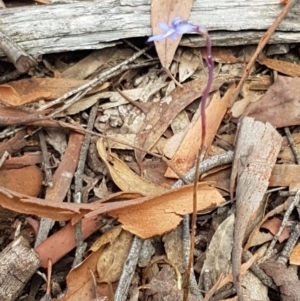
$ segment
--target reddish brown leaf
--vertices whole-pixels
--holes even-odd
[[[299,77],[300,75],[300,66],[292,63],[279,60],[267,58],[261,58],[257,60],[260,64],[264,65],[273,70],[275,70],[281,73],[288,75],[292,77]]]
[[[264,122],[268,121],[269,122],[276,127],[284,127],[288,126],[297,125],[300,123],[300,116],[298,112],[300,111],[300,105],[298,97],[300,94],[300,78],[291,78],[282,76],[278,76],[277,80],[275,82],[268,90],[265,95],[261,97],[258,101],[254,103],[250,103],[246,110],[245,114],[256,119]]]
[[[17,157],[13,157],[6,160],[2,166],[1,169],[12,169],[19,168],[31,165],[39,164],[43,162],[42,153],[39,151],[35,151],[37,152],[32,152],[24,154],[23,156]]]
[[[235,56],[230,53],[225,49],[220,47],[213,47],[212,50],[212,55],[213,59],[215,62],[227,64],[237,63],[240,61]],[[205,48],[201,48],[201,53],[203,58],[206,58],[207,56],[207,49]]]
[[[0,170],[0,186],[22,193],[35,197],[38,196],[42,185],[43,177],[41,170],[35,166],[29,166],[24,168],[16,169],[4,170]]]
[[[25,146],[26,146],[27,142],[28,141],[24,138],[26,134],[26,131],[24,130],[17,132],[13,137],[6,141],[4,141],[0,143],[0,156],[2,156],[6,150],[8,152],[11,154],[13,154],[17,152]]]
[[[283,222],[279,219],[275,217],[271,219],[264,222],[261,226],[261,228],[269,230],[274,236],[278,231],[282,223]],[[285,226],[281,234],[278,239],[279,242],[281,243],[288,238],[289,238],[289,232],[287,228]]]
[[[193,185],[189,185],[169,191],[151,198],[143,198],[140,203],[124,208],[109,211],[109,214],[117,218],[121,222],[124,229],[145,239],[171,231],[179,224],[182,219],[181,215],[190,214],[193,210],[192,197]],[[215,187],[211,187],[204,183],[199,183],[197,191],[197,210],[201,211],[210,209],[224,202],[224,199]]]
[[[163,161],[143,161],[142,164],[142,170],[144,171],[145,175],[145,179],[151,182],[164,187],[169,188],[173,185],[176,180],[172,179],[169,179],[164,176],[165,170],[166,172],[167,164]],[[136,162],[129,162],[131,163],[127,163],[127,164],[132,170],[138,174],[140,172],[140,168]]]
[[[261,221],[257,223],[257,224],[254,229],[250,235],[246,244],[244,247],[245,250],[248,250],[255,242],[255,238],[260,229],[261,225],[270,218],[271,218],[277,215],[281,215],[283,211],[284,213],[289,208],[291,203],[293,200],[293,198],[288,198],[284,203],[276,207],[265,215]],[[300,189],[300,184],[299,182],[295,182],[290,184],[290,188],[289,186],[290,191],[295,191],[299,189]]]
[[[259,266],[265,271],[267,275],[273,278],[275,283],[279,287],[281,295],[281,301],[298,301],[300,293],[300,283],[296,272],[288,268],[284,265],[279,263],[270,262],[268,263],[264,263]]]
[[[136,198],[141,197],[141,195],[136,193],[116,193],[111,195],[105,199],[89,204],[62,203],[36,198],[2,187],[0,187],[0,205],[2,207],[16,212],[50,218],[57,221],[66,221],[71,219],[75,216],[76,220],[84,214],[92,212],[94,216],[107,211],[121,207],[132,205]],[[113,203],[101,204],[106,201],[111,201]],[[125,202],[126,200],[130,200],[129,202]],[[136,202],[142,202],[140,200]]]
[[[152,35],[158,35],[162,33],[162,31],[159,26],[159,22],[164,22],[170,25],[174,17],[181,17],[184,21],[188,19],[192,6],[194,0],[163,0],[165,1],[157,0],[152,0],[151,7],[151,13]],[[159,42],[155,42],[155,46],[160,60],[163,67],[168,69],[173,59],[176,50],[181,40],[181,36],[178,36],[178,40],[173,40],[169,38],[163,40]]]
[[[24,79],[0,86],[0,100],[10,105],[15,107],[43,99],[53,99],[59,97],[65,93],[82,85],[87,82],[84,80],[79,80],[60,78],[31,78],[29,79]]]
[[[46,119],[50,118],[40,113],[34,113],[29,112],[19,109],[7,107],[1,107],[0,110],[0,123],[2,126],[7,125],[18,125],[30,123]],[[1,93],[1,88],[0,90],[0,95]]]
[[[32,197],[15,191],[0,187],[0,206],[7,209],[20,213],[36,215],[42,217],[46,217],[61,221],[65,220],[69,220],[73,217],[76,212],[78,214],[83,213],[87,213],[91,211],[90,205],[83,204],[79,205],[71,203],[58,203],[37,198]]]

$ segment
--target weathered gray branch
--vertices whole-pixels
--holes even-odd
[[[83,49],[98,49],[113,45],[123,38],[147,36],[151,34],[150,17],[151,0],[100,0],[96,1],[82,1],[66,4],[56,4],[45,6],[33,6],[14,8],[0,9],[0,29],[8,35],[29,53],[34,56],[41,54]],[[271,25],[282,9],[278,0],[195,0],[189,21],[201,25],[211,31],[214,45],[232,45],[257,43],[261,33]],[[271,42],[276,43],[292,43],[300,41],[300,0],[280,25],[277,32]]]

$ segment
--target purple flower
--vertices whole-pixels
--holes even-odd
[[[179,17],[175,17],[172,21],[171,26],[170,26],[164,22],[159,22],[160,27],[164,33],[159,35],[153,36],[148,38],[147,42],[158,41],[160,41],[168,37],[174,40],[178,39],[177,38],[177,35],[181,35],[185,33],[193,32],[197,32],[202,33],[206,35],[207,34],[206,30],[203,29],[196,25],[194,25],[183,20]]]

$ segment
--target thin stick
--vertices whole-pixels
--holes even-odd
[[[10,155],[9,152],[5,151],[1,157],[0,160],[0,169],[4,163],[9,156]]]
[[[43,167],[45,174],[44,186],[53,187],[53,179],[51,167],[49,157],[47,146],[45,138],[44,133],[43,131],[39,131],[40,145],[42,151],[43,163]]]
[[[77,169],[75,173],[75,177],[74,202],[78,204],[83,202],[82,201],[83,175],[88,151],[90,145],[91,137],[91,133],[86,133],[84,140],[82,143],[81,148]],[[87,247],[87,243],[83,241],[82,229],[82,225],[80,220],[75,225],[74,229],[75,233],[76,247],[75,258],[73,262],[73,267],[74,267],[81,263],[84,253]],[[98,101],[91,109],[87,126],[88,130],[93,130],[95,120],[97,115]]]
[[[142,50],[136,53],[131,57],[125,61],[108,70],[103,73],[99,74],[97,77],[86,84],[83,85],[66,93],[62,96],[42,106],[38,109],[38,111],[42,111],[47,109],[62,102],[70,97],[75,94],[77,94],[83,91],[85,91],[85,93],[90,90],[94,87],[97,86],[102,79],[119,70],[122,69],[123,66],[127,65],[132,62],[137,58],[142,55],[152,47],[153,47],[153,45],[149,45]]]
[[[286,212],[285,213],[280,227],[276,234],[273,238],[271,244],[270,244],[266,253],[265,256],[268,257],[270,256],[273,249],[283,230],[294,208],[299,204],[300,194],[300,190],[298,190],[295,196],[293,201]]]
[[[297,223],[292,232],[291,235],[288,240],[280,254],[276,261],[278,263],[282,263],[280,264],[286,265],[289,259],[291,253],[293,249],[297,243],[300,236],[300,223]]]
[[[296,2],[296,0],[289,0],[285,7],[284,8],[276,19],[272,25],[267,31],[261,38],[255,52],[250,60],[247,65],[239,82],[239,83],[234,92],[231,101],[230,106],[232,106],[235,101],[236,101],[241,89],[251,70],[254,64],[260,53],[266,45],[272,35],[285,16],[290,10]]]
[[[300,162],[300,156],[294,141],[291,134],[289,127],[284,127],[284,130],[288,141],[290,145],[292,151],[295,157],[296,162],[299,166]]]
[[[121,301],[125,301],[127,298],[127,296],[131,282],[132,278],[133,278],[141,249],[142,245],[142,240],[136,236],[135,236],[125,263],[119,280],[118,286],[115,293],[114,300]]]

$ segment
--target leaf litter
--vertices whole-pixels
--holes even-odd
[[[137,263],[134,267],[135,276],[128,282],[130,300],[177,300],[182,299],[187,260],[185,240],[189,237],[182,225],[186,223],[185,216],[192,213],[193,185],[172,189],[175,180],[168,177],[180,178],[193,166],[201,136],[201,120],[198,115],[199,98],[207,82],[206,49],[179,46],[180,36],[177,40],[169,39],[154,43],[161,64],[138,57],[132,66],[130,59],[136,52],[128,44],[72,56],[66,54],[46,56],[39,64],[39,72],[0,85],[1,116],[0,153],[4,157],[0,174],[0,229],[9,234],[1,244],[1,250],[5,249],[14,236],[14,223],[22,226],[21,235],[27,238],[40,260],[40,267],[46,268],[50,256],[55,270],[65,259],[69,262],[67,271],[57,285],[67,289],[63,298],[54,293],[55,300],[75,300],[107,298],[111,301],[124,283],[124,270],[138,239],[143,239],[143,264]],[[231,150],[235,151],[233,163],[206,170],[197,187],[197,225],[194,261],[195,276],[202,290],[206,291],[206,300],[213,296],[214,300],[237,300],[231,283],[235,284],[239,296],[257,300],[268,300],[270,292],[263,279],[258,280],[255,268],[260,266],[274,281],[271,286],[283,300],[297,300],[294,288],[300,285],[295,273],[275,260],[282,257],[281,251],[300,230],[295,226],[299,221],[295,193],[299,188],[299,166],[294,153],[299,151],[298,118],[299,55],[296,48],[285,54],[265,53],[255,59],[249,76],[235,103],[230,103],[237,89],[235,81],[243,75],[244,64],[251,62],[254,52],[253,47],[237,48],[233,47],[213,47],[212,56],[216,63],[209,104],[206,109],[207,121],[206,144],[208,148],[204,164]],[[152,23],[153,35],[160,34],[159,21],[164,20],[168,25],[175,16],[187,20],[193,1],[170,1],[152,1]],[[67,93],[75,89],[79,94],[81,87],[125,61],[130,68],[108,78],[104,77],[78,101],[73,103]],[[91,246],[80,265],[72,268],[73,250],[77,247],[76,256],[83,239]],[[299,265],[299,245],[294,244],[285,252],[291,264]],[[91,133],[88,126],[92,106],[97,106],[96,117],[91,129],[93,138],[86,138]],[[38,246],[36,230],[40,232],[48,218],[51,222]],[[48,188],[41,175],[51,170],[53,186]],[[43,149],[37,126],[42,126],[47,148]],[[279,186],[285,188],[286,197],[267,188]],[[82,179],[83,186],[79,195],[73,177]],[[289,127],[294,145],[286,137],[282,127]],[[193,287],[187,300],[200,300]],[[171,73],[184,87],[176,86],[169,77]],[[251,251],[252,258],[244,260],[244,250]],[[22,287],[22,295],[38,293]],[[266,252],[270,245],[274,240],[275,248]],[[59,98],[64,98],[64,102],[50,103]],[[270,257],[276,264],[264,263]],[[55,112],[65,104],[63,111]],[[83,172],[77,166],[84,164]],[[161,66],[169,70],[168,76]],[[78,222],[82,226],[78,235]],[[148,274],[143,276],[144,267]]]

